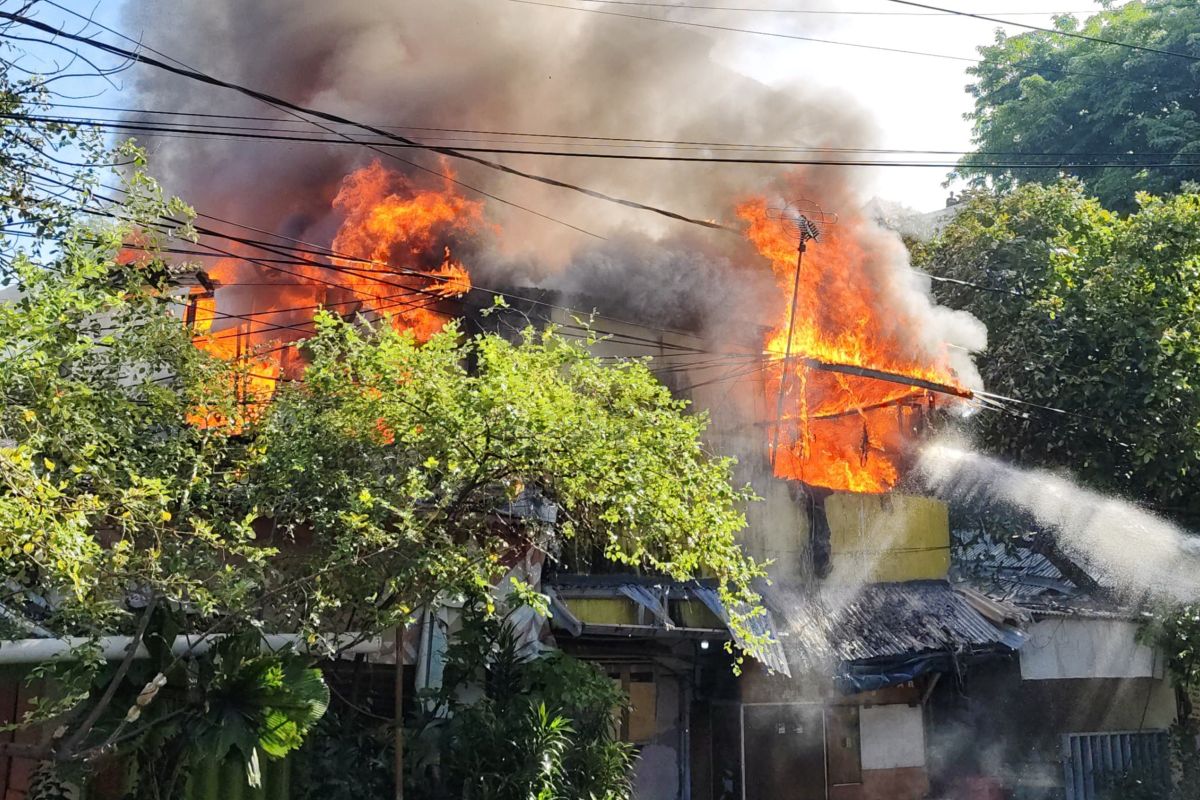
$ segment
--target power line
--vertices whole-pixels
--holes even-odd
[[[462,152],[600,160],[747,165],[919,168],[955,168],[958,162],[923,160],[844,159],[824,158],[778,158],[672,155],[608,152],[523,149],[495,147],[459,147],[454,148]],[[202,137],[250,141],[364,145],[362,141],[351,138],[339,139],[266,133],[264,128],[254,132],[220,130],[216,131],[199,127],[167,127],[160,125],[12,114],[0,114],[0,118],[43,123],[52,122],[111,131],[140,132],[155,136],[185,133]],[[1045,168],[1078,170],[1093,169],[1150,169],[1154,168],[1187,169],[1200,167],[1200,162],[1098,161],[1068,161],[1060,158],[1056,161],[1040,162],[1033,161],[973,163],[971,168],[1004,170]],[[376,147],[424,149],[428,146],[387,142],[377,143]],[[1195,154],[1151,154],[1127,153],[1128,158],[1144,158],[1154,155],[1169,159]],[[1025,153],[1020,155],[1035,158],[1044,154]],[[1045,154],[1046,158],[1058,158],[1057,154]]]
[[[1006,64],[988,59],[954,55],[819,38],[779,32],[720,25],[588,8],[561,5],[535,0],[507,0],[520,4],[669,24],[738,33],[840,46],[869,50],[935,58],[975,64],[994,64],[1007,67],[1019,66],[1020,62]],[[1039,69],[1064,75],[1092,77],[1110,81],[1120,81],[1145,85],[1155,85],[1148,82],[1112,74],[1092,73],[1039,65]]]
[[[681,140],[554,133],[418,126],[377,126],[395,130],[415,130],[433,132],[470,134],[474,135],[621,143],[612,146],[650,145],[683,146],[707,149],[836,152],[852,152],[877,154],[982,155],[1027,155],[1019,151],[974,151],[931,149],[854,148],[804,145],[791,145],[695,140]],[[127,114],[206,118],[264,122],[287,122],[276,117],[130,108],[126,107],[57,103],[46,103],[48,107],[82,110],[107,111]],[[1127,155],[1119,152],[1078,153],[1055,152],[1027,154],[1031,155],[1060,156],[1083,155],[1108,156]],[[95,120],[103,122],[123,122],[123,120]],[[265,128],[262,130],[285,130]],[[509,138],[501,141],[511,143]]]
[[[408,274],[435,280],[445,279],[437,274],[408,269],[399,270],[386,264],[339,253],[331,249],[265,231],[201,213],[200,216],[226,224],[276,236],[303,245],[311,249],[289,248],[297,251],[342,260],[354,261],[375,266],[387,266],[386,274]],[[564,325],[559,326],[597,333],[624,344],[637,344],[684,353],[740,356],[749,354],[720,352],[687,347],[680,345],[592,327]],[[433,298],[434,303],[451,300],[442,294],[381,279],[377,270],[363,271],[323,263],[308,259],[298,259],[282,262],[328,269],[352,275],[361,279],[396,287],[415,294],[423,294]],[[287,252],[257,240],[224,234],[202,227],[196,227],[203,235],[212,235],[285,256]],[[562,310],[573,315],[587,315],[583,311],[478,286],[472,288],[500,297],[517,299],[524,302]],[[307,276],[282,269],[274,264],[218,248],[210,244],[202,245],[222,255],[302,278]],[[918,274],[936,281],[943,281],[969,286],[986,291],[1005,292],[1005,290],[956,279],[945,278],[914,270]],[[595,315],[624,324],[676,334],[681,332],[599,315]],[[376,300],[380,298],[347,285],[312,278],[314,282],[325,283],[336,288],[356,291]],[[124,190],[100,184],[104,188],[117,191]],[[701,339],[698,335],[683,332],[689,336]],[[60,185],[67,185],[59,181],[53,181]],[[111,198],[100,197],[114,203]],[[169,220],[178,225],[179,220]]]
[[[632,0],[581,0],[579,1],[609,5],[651,7],[669,9],[710,10],[767,13],[818,15],[861,16],[912,16],[927,17],[948,16],[940,12],[894,12],[822,9],[767,8],[759,7],[699,5],[686,3],[643,2]],[[1074,11],[1020,12],[993,12],[1005,13],[1009,16],[1048,16],[1072,14],[1088,14],[1095,13],[1096,9]]]
[[[274,313],[282,313],[285,309],[268,310],[251,314],[233,314],[214,309],[204,312],[225,319],[238,319],[258,324],[262,326],[257,330],[246,333],[260,333],[279,330],[291,330],[308,334],[307,327],[312,321],[293,325],[264,323],[254,317]],[[876,370],[872,370],[844,365],[833,365],[807,360],[807,362],[819,369],[847,372],[865,377],[872,377],[884,380],[900,380],[900,377]],[[761,353],[730,353],[724,354],[707,352],[709,355],[739,358],[755,356],[747,371],[743,366],[743,373],[748,374],[766,367],[766,360],[761,357]],[[625,333],[614,333],[607,337],[622,343],[641,342],[657,347],[668,346],[667,343]],[[716,367],[721,359],[718,358],[696,364],[692,368],[706,369]],[[233,331],[221,336],[209,336],[209,340],[234,338],[246,335],[240,331]],[[416,287],[399,286],[407,293],[415,293],[434,294]],[[690,389],[716,382],[727,380],[735,375],[696,384]],[[568,325],[561,327],[573,328],[593,334],[593,329]],[[291,310],[319,309],[320,305],[297,307]],[[938,391],[948,391],[945,387],[939,387],[925,383],[926,387]],[[254,263],[254,260],[237,254],[229,254],[230,256]],[[186,305],[183,301],[173,298],[168,298],[169,302]],[[910,379],[904,379],[902,382],[917,385]],[[69,185],[59,181],[49,180],[60,185]],[[254,246],[263,247],[262,243],[253,242]],[[333,265],[317,265],[333,269]],[[435,295],[439,301],[445,298]],[[110,198],[100,197],[114,203]],[[177,224],[178,220],[168,220]],[[699,354],[707,351],[694,351]],[[265,265],[271,268],[276,268],[271,265]],[[377,313],[383,309],[376,309]],[[335,303],[330,305],[343,305]],[[274,376],[262,376],[269,378]]]
[[[218,341],[284,330],[291,330],[306,334],[314,333],[307,328],[315,324],[315,318],[293,324],[283,324],[267,322],[256,318],[273,312],[251,312],[244,314],[234,314],[216,311],[205,311],[225,319],[237,319],[261,326],[243,331],[235,328],[231,331],[221,330],[213,334],[197,334],[196,338],[205,341]],[[380,300],[391,300],[374,308],[360,310],[360,314],[376,313],[381,319],[387,311],[395,308],[406,307],[412,310],[429,308],[434,303],[418,303],[411,301],[393,299],[405,295],[405,292],[380,298]],[[313,310],[344,305],[348,303],[330,303],[291,310]],[[255,351],[254,355],[263,355],[281,348],[272,348],[271,350]],[[177,300],[172,300],[175,304],[188,305]]]
[[[640,15],[589,8],[559,5],[538,0],[507,0],[520,4],[647,21],[778,38],[834,45],[901,54],[926,56],[975,63],[979,60],[974,58],[930,53],[906,49],[847,42],[773,31],[768,31]]]
[[[283,240],[301,246],[283,245],[276,246],[262,241],[219,232],[209,228],[197,227],[197,231],[203,235],[221,238],[278,255],[286,255],[290,251],[367,265],[383,269],[357,271],[300,257],[288,263],[342,272],[377,282],[431,295],[448,302],[453,300],[439,293],[384,281],[379,275],[413,276],[438,281],[446,281],[445,276],[407,268],[400,268],[383,262],[362,258],[298,239],[197,211],[196,216],[204,219]],[[572,317],[603,319],[619,324],[657,331],[664,334],[692,338],[703,341],[708,339],[695,333],[620,318],[591,311],[587,311],[485,287],[473,282],[472,289],[497,297],[564,312]],[[272,270],[336,287],[359,292],[374,300],[378,297],[346,285],[285,270],[269,263],[205,243],[201,245],[214,251],[213,257],[226,257],[244,261]],[[641,339],[646,343],[656,347],[702,353],[715,352],[664,341]],[[589,329],[602,335],[625,335],[593,326]],[[103,189],[124,192],[121,188],[100,184]],[[560,323],[560,327],[568,327],[582,330],[586,328]],[[179,220],[166,218],[171,224],[182,224]],[[111,198],[100,198],[115,203]]]
[[[493,142],[505,144],[528,144],[520,138],[537,139],[570,140],[555,142],[560,146],[573,146],[576,141],[595,142],[601,146],[612,147],[656,149],[688,149],[750,151],[815,152],[847,152],[876,154],[983,155],[1027,155],[1019,151],[974,151],[929,149],[863,148],[810,145],[793,145],[643,138],[500,131],[471,129],[406,126],[380,126],[398,130],[438,131],[489,136],[512,137],[499,139],[435,137],[442,141]],[[110,111],[130,115],[211,118],[246,121],[273,122],[287,122],[273,117],[141,109],[123,107],[54,103],[45,103],[47,107],[64,109]],[[184,124],[143,120],[88,118],[88,123],[160,125],[167,129],[191,130],[177,127]],[[221,129],[291,133],[303,133],[303,130],[264,126],[207,126],[215,131]],[[1029,154],[1030,155],[1080,155],[1072,152]],[[1125,155],[1116,151],[1093,155]],[[69,117],[53,117],[53,121],[66,121]]]
[[[339,260],[388,267],[384,270],[358,270],[299,257],[283,262],[328,270],[430,297],[434,303],[454,301],[442,293],[386,280],[383,275],[413,276],[438,281],[447,281],[446,277],[438,274],[405,268],[398,268],[379,262],[339,253],[333,249],[310,245],[313,249],[289,248],[295,251]],[[560,310],[575,316],[604,318],[618,323],[659,331],[673,335],[682,335],[703,339],[698,335],[597,314],[473,285],[472,288],[495,296]],[[710,351],[591,326],[587,327],[558,322],[558,327],[589,331],[625,344],[639,344],[664,349],[697,354],[719,354],[718,351]],[[247,246],[284,256],[289,251],[261,241],[219,232],[208,228],[196,226],[196,230],[203,235],[226,239]],[[213,257],[225,257],[247,262],[267,269],[302,278],[309,277],[282,268],[263,260],[220,248],[208,243],[200,245],[213,251]],[[311,278],[315,282],[359,293],[375,301],[382,298],[348,285]],[[261,230],[208,215],[197,215],[236,227],[241,227],[256,231]],[[98,195],[103,200],[115,203],[114,199]],[[102,188],[121,191],[115,187],[108,187],[101,183]],[[180,220],[166,219],[173,224],[180,224]],[[309,245],[299,240],[290,239],[300,244]]]
[[[1049,28],[1008,20],[982,14],[943,8],[909,0],[887,0],[887,2],[949,14],[973,18],[994,23],[1022,28],[1033,31],[1115,46],[1133,50],[1181,58],[1192,61],[1200,61],[1200,56],[1152,47],[1117,41],[1071,31]]]
[[[0,18],[26,25],[54,36],[89,45],[102,51],[166,71],[194,81],[230,90],[269,104],[338,124],[350,125],[405,144],[416,145],[427,151],[477,164],[496,171],[579,193],[598,199],[636,209],[650,212],[674,220],[710,229],[734,232],[731,228],[706,220],[694,218],[660,207],[610,195],[575,184],[518,169],[451,148],[432,145],[424,145],[409,138],[328,112],[294,103],[258,90],[220,79],[191,68],[182,67],[84,35],[67,32],[23,15],[9,12],[0,12]],[[432,171],[417,164],[411,164],[416,168]]]
[[[434,273],[398,268],[388,264],[354,256],[298,239],[196,211],[198,217],[283,240],[302,247],[288,246],[284,252],[260,241],[221,233],[205,228],[197,228],[200,233],[225,238],[238,243],[286,256],[286,250],[363,264],[375,267],[385,266],[384,274],[401,275],[406,274],[436,280],[445,278]],[[512,299],[568,313],[573,316],[588,316],[612,321],[621,324],[651,329],[664,333],[702,340],[706,338],[690,332],[654,326],[550,303],[492,289],[473,284],[472,288],[501,298]],[[378,297],[346,285],[307,276],[286,270],[269,263],[204,244],[208,248],[225,257],[230,257],[290,275],[359,293],[373,299]],[[979,290],[1020,296],[1021,292],[937,275],[913,269],[914,273],[934,281],[971,287]],[[658,341],[648,340],[659,348],[708,353],[715,352]],[[337,267],[308,259],[280,261],[284,263],[337,270]],[[125,190],[100,183],[102,188],[112,191],[124,192]],[[612,333],[594,327],[590,330],[606,333]],[[377,271],[371,270],[366,275],[374,276]],[[179,220],[172,220],[172,224],[180,224]],[[57,185],[67,185],[56,180]],[[113,202],[111,198],[101,198]]]

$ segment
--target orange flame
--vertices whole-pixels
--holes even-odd
[[[242,260],[221,258],[207,267],[209,275],[225,288],[218,288],[215,297],[195,295],[187,317],[197,346],[219,357],[240,363],[238,397],[251,416],[254,408],[270,397],[282,377],[295,375],[302,367],[296,349],[277,346],[312,334],[311,317],[321,306],[344,317],[367,310],[388,318],[396,329],[410,330],[423,342],[443,327],[448,317],[436,309],[437,304],[471,291],[469,269],[451,255],[451,246],[462,243],[482,225],[482,203],[461,197],[450,176],[440,188],[421,187],[403,174],[388,171],[377,161],[346,175],[331,205],[343,218],[331,244],[333,270],[310,265],[288,265],[286,278],[272,272],[267,282]],[[192,415],[195,425],[234,424],[226,420],[215,420],[201,408]]]
[[[738,206],[737,215],[748,223],[747,237],[770,263],[780,287],[779,321],[765,337],[764,348],[770,362],[765,383],[768,407],[775,412],[783,389],[779,420],[772,419],[773,460],[775,475],[837,490],[877,493],[891,489],[899,479],[901,451],[906,437],[923,422],[923,407],[933,399],[926,390],[883,380],[812,369],[811,362],[862,367],[953,386],[958,384],[944,357],[929,354],[919,340],[919,323],[888,302],[882,282],[852,230],[843,236],[835,229],[823,231],[819,242],[807,244],[801,263],[793,322],[792,305],[798,259],[798,244],[781,223],[770,217],[765,199],[751,199]],[[790,331],[790,360],[784,365]]]
[[[438,299],[459,296],[471,290],[469,274],[461,262],[453,260],[446,240],[475,230],[482,224],[482,203],[462,197],[448,178],[441,190],[421,189],[403,174],[389,171],[376,161],[346,176],[332,206],[346,215],[331,249],[350,258],[334,260],[344,271],[338,280],[367,298],[366,307],[390,314],[395,327],[413,330],[418,339],[425,340],[444,325],[447,317],[429,309]],[[421,267],[436,253],[442,254],[439,266],[428,270]]]
[[[196,346],[224,360],[235,363],[238,368],[233,376],[235,397],[240,409],[233,420],[224,414],[205,407],[194,408],[187,416],[189,424],[202,428],[230,428],[233,433],[240,431],[245,423],[256,418],[265,404],[273,395],[282,376],[280,360],[275,353],[264,353],[243,350],[249,337],[244,327],[217,334],[209,334],[195,337],[193,341]]]

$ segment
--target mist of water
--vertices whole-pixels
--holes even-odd
[[[915,471],[930,491],[945,500],[969,503],[1003,503],[1029,514],[1039,525],[1055,533],[1060,549],[1105,587],[1128,600],[1152,598],[1174,602],[1192,602],[1200,598],[1200,541],[1183,529],[1131,502],[1081,487],[1065,475],[1044,470],[1026,470],[975,452],[961,440],[946,438],[930,442],[921,448]]]

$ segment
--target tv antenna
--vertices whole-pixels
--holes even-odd
[[[781,368],[780,386],[777,401],[775,432],[771,453],[772,469],[776,463],[782,425],[784,400],[788,387],[789,366],[792,358],[791,352],[797,312],[803,254],[807,249],[808,241],[817,242],[824,230],[837,224],[838,218],[835,213],[824,211],[816,202],[805,199],[798,199],[767,210],[766,216],[775,222],[791,240],[797,242],[797,261],[788,323],[784,358]]]
[[[837,224],[838,216],[833,213],[823,211],[818,204],[813,201],[803,199],[787,202],[782,206],[769,208],[765,216],[776,223],[790,239],[798,243],[798,252],[802,252],[806,249],[807,241],[817,241],[824,230]]]

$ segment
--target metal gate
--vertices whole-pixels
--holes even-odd
[[[1168,733],[1161,730],[1147,731],[1080,733],[1063,735],[1063,752],[1065,800],[1097,800],[1110,782],[1124,775],[1133,775],[1144,781],[1159,782],[1166,788],[1170,780],[1170,757]]]

